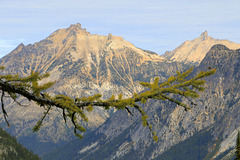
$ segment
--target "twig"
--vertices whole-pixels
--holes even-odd
[[[132,116],[134,116],[132,112],[130,111],[128,107],[125,107],[126,111]]]
[[[1,100],[1,104],[2,110],[4,117],[6,124],[7,122],[8,128],[10,125],[7,119],[8,116],[6,111],[4,107],[4,101],[3,100],[5,92],[3,91],[2,90]]]

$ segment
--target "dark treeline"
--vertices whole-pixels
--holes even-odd
[[[13,137],[2,129],[1,127],[0,129],[0,159],[3,160],[40,160],[40,158],[31,151],[30,151],[24,147],[19,143],[17,142],[16,138]]]

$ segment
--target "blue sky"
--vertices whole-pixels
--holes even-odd
[[[200,0],[196,1],[190,0],[113,0],[51,0],[0,0],[0,57],[9,53],[21,43],[27,44],[37,42],[44,39],[57,29],[66,28],[73,24],[79,23],[92,34],[107,35],[111,33],[114,35],[121,36],[132,43],[137,47],[153,51],[162,55],[165,51],[170,51],[174,49],[186,40],[191,40],[197,37],[206,30],[211,37],[219,39],[227,39],[240,44],[240,14],[239,10],[240,6],[240,0]]]

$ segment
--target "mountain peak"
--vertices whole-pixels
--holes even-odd
[[[81,31],[82,27],[80,23],[78,23],[70,25],[71,26],[67,29],[80,29]]]
[[[227,48],[235,50],[236,49],[240,48],[240,44],[235,43],[230,41],[224,40],[220,40],[212,38],[209,36],[207,31],[204,31],[199,37],[191,41],[186,41],[170,53],[168,51],[164,56],[164,57],[170,60],[176,61],[184,63],[189,63],[197,65],[201,62],[207,53],[214,45],[219,44],[225,45]],[[216,46],[214,47],[218,48],[222,48],[224,47]]]
[[[205,31],[201,34],[201,37],[205,37],[204,38],[208,37],[208,33],[209,32]]]
[[[70,27],[65,30],[71,34],[69,35],[75,35],[76,37],[77,34],[84,35],[89,35],[90,34],[84,27],[83,29],[80,23],[75,23],[77,24],[70,25]]]
[[[50,39],[54,41],[61,41],[66,39],[66,37],[70,37],[87,36],[91,34],[84,28],[83,29],[80,23],[76,23],[71,25],[67,28],[57,30],[50,35],[47,39]]]

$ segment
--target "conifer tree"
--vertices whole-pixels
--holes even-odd
[[[240,132],[238,132],[237,137],[235,151],[235,156],[236,156],[235,160],[240,160]]]
[[[33,129],[35,131],[39,130],[43,121],[50,111],[52,107],[56,107],[62,110],[62,116],[65,121],[70,120],[74,127],[74,132],[77,137],[83,138],[81,133],[85,132],[86,130],[78,121],[89,121],[85,113],[92,111],[94,106],[98,106],[102,107],[106,110],[108,110],[112,107],[118,110],[125,110],[132,115],[133,115],[129,108],[130,107],[137,110],[142,116],[142,125],[148,127],[152,134],[154,141],[158,140],[157,134],[152,130],[152,126],[147,122],[148,116],[139,103],[145,103],[149,99],[155,99],[164,101],[167,100],[177,104],[187,110],[191,109],[191,107],[184,103],[178,100],[172,95],[183,97],[189,101],[191,105],[197,105],[191,100],[199,97],[198,92],[204,91],[204,86],[205,82],[203,78],[214,74],[216,70],[204,71],[199,72],[195,77],[189,78],[189,74],[194,70],[191,68],[183,73],[177,72],[176,76],[171,76],[164,83],[159,83],[159,79],[157,76],[153,83],[145,82],[140,82],[140,84],[148,89],[140,94],[134,93],[134,95],[130,98],[123,99],[121,94],[116,98],[113,94],[110,99],[104,100],[101,99],[102,95],[98,94],[87,97],[81,97],[74,99],[68,96],[60,94],[51,97],[47,92],[43,92],[53,86],[55,82],[49,82],[41,85],[37,82],[49,76],[48,73],[41,75],[37,72],[32,72],[28,77],[19,77],[19,75],[0,75],[1,106],[6,123],[9,125],[7,118],[8,116],[4,104],[4,98],[12,98],[17,104],[22,105],[16,100],[20,95],[26,98],[30,101],[34,101],[40,106],[45,108],[45,111],[42,117],[38,122]],[[1,67],[2,71],[5,67]]]

